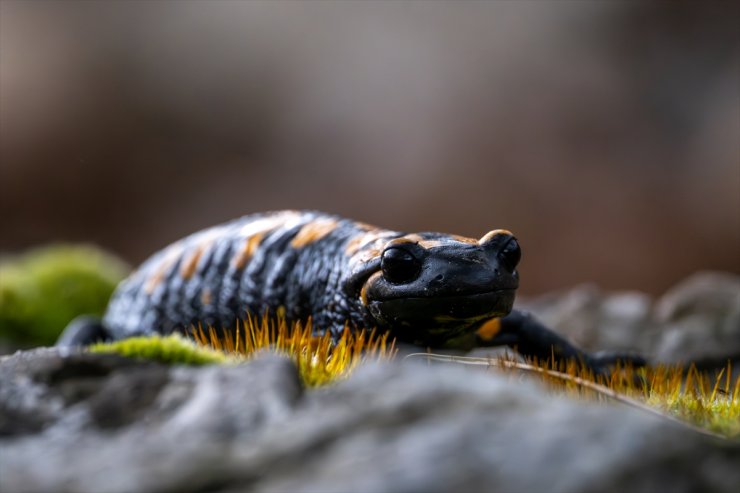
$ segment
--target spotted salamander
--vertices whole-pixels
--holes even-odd
[[[83,318],[71,322],[57,343],[62,346],[85,344],[95,340],[114,340],[149,334],[185,333],[197,323],[230,328],[248,314],[280,313],[290,320],[303,320],[311,317],[316,331],[338,337],[344,329],[376,328],[389,333],[398,340],[426,347],[512,346],[526,356],[566,358],[577,358],[598,369],[623,358],[639,364],[639,358],[615,353],[591,354],[581,350],[528,315],[512,309],[519,278],[516,268],[522,254],[517,240],[508,230],[492,230],[477,240],[457,235],[429,232],[409,234],[377,228],[367,224],[313,211],[283,211],[250,215],[190,235],[152,256],[117,288],[101,321]]]

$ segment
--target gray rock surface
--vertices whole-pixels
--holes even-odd
[[[708,437],[652,415],[621,406],[585,403],[554,397],[533,384],[459,366],[400,363],[369,364],[358,369],[349,379],[324,389],[305,391],[299,384],[296,369],[289,360],[264,355],[244,365],[195,368],[169,367],[108,356],[46,349],[0,358],[0,419],[4,426],[0,444],[0,492],[90,492],[365,491],[369,492],[524,491],[586,492],[615,491],[735,492],[740,484],[740,444]]]

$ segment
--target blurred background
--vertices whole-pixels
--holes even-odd
[[[136,264],[157,249],[191,232],[251,212],[289,208],[315,208],[402,231],[438,230],[478,237],[494,227],[512,229],[523,244],[522,292],[529,295],[591,281],[607,289],[637,289],[657,294],[694,271],[713,268],[740,273],[740,26],[740,11],[734,2],[288,2],[93,2],[55,1],[16,2],[5,0],[0,4],[0,253],[57,241],[96,243]]]

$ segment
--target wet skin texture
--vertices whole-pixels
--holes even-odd
[[[519,278],[516,268],[522,255],[516,239],[507,230],[492,230],[479,240],[440,233],[405,234],[314,211],[284,211],[246,216],[186,237],[152,256],[117,288],[101,321],[83,317],[72,322],[56,344],[64,346],[86,344],[95,340],[113,340],[148,334],[187,333],[194,324],[231,328],[247,314],[281,313],[289,320],[304,320],[311,316],[317,332],[329,331],[337,338],[347,325],[353,330],[372,327],[389,332],[398,340],[426,347],[512,346],[526,356],[566,358],[578,358],[598,371],[620,359],[642,364],[640,357],[613,353],[592,355],[577,348],[529,316],[512,309]]]

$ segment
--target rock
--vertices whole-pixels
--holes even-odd
[[[624,406],[587,403],[556,397],[533,383],[454,364],[425,365],[413,360],[362,365],[349,379],[327,388],[305,391],[291,360],[265,354],[238,366],[176,367],[77,350],[46,348],[0,357],[0,492],[97,492],[358,491],[438,492],[472,490],[592,492],[611,491],[694,491],[733,492],[740,489],[740,443],[712,438],[674,422]],[[640,293],[603,293],[590,285],[523,303],[538,316],[587,347],[602,349],[635,349],[667,362],[685,360],[716,361],[740,355],[740,277],[706,273],[691,277],[655,301]]]
[[[161,491],[165,490],[196,491],[199,483],[180,471],[192,467],[212,480],[219,469],[218,459],[227,455],[234,442],[246,438],[274,420],[285,421],[302,392],[296,369],[289,360],[275,357],[260,359],[246,365],[196,368],[166,366],[100,354],[66,353],[56,348],[13,355],[0,360],[0,375],[15,374],[13,378],[0,380],[2,422],[14,423],[21,408],[32,425],[0,441],[0,490],[4,492],[19,491]],[[29,393],[29,381],[35,382],[32,394],[45,397],[18,401],[18,396]],[[61,380],[56,377],[60,372],[76,376]],[[100,368],[111,369],[109,375],[101,376]],[[120,360],[128,362],[118,367]]]
[[[563,293],[552,293],[535,299],[523,300],[518,304],[518,308],[530,311],[547,325],[571,338],[579,346],[590,349],[629,350],[637,350],[645,347],[645,333],[652,323],[651,317],[652,301],[647,294],[635,292],[604,293],[595,286],[588,284],[579,286]]]
[[[732,462],[740,459],[738,444],[726,446],[670,423],[632,409],[586,404],[549,396],[536,386],[454,366],[438,367],[388,365],[363,368],[346,383],[308,396],[308,402],[287,425],[262,436],[256,449],[247,450],[246,456],[256,469],[270,471],[253,484],[255,491],[314,491],[331,492],[354,491],[435,492],[458,491],[647,491],[732,491],[740,482],[740,473]],[[714,477],[721,470],[730,476]],[[712,472],[701,468],[711,464]]]
[[[735,491],[740,483],[740,444],[708,437],[667,420],[631,408],[574,401],[553,396],[535,384],[461,366],[392,362],[363,365],[348,379],[330,387],[306,392],[300,387],[295,366],[286,359],[263,355],[243,365],[184,368],[129,361],[104,355],[66,354],[55,349],[21,353],[0,360],[0,410],[4,422],[13,424],[21,408],[28,416],[41,415],[24,428],[0,439],[0,490],[4,492],[93,492],[360,491],[553,491],[557,492],[642,491]],[[92,375],[79,370],[90,367]],[[52,378],[62,372],[67,378]]]
[[[570,338],[579,346],[592,350],[631,350],[650,357],[653,362],[672,363],[695,362],[704,367],[723,367],[729,359],[740,360],[740,276],[728,273],[700,272],[688,278],[655,300],[643,293],[633,292],[604,293],[592,285],[582,285],[562,293],[552,293],[539,297],[520,301],[516,307],[530,311],[547,325]]]
[[[660,361],[675,362],[693,361],[706,365],[716,364],[724,365],[728,359],[740,359],[740,276],[725,273],[703,272],[690,277],[670,290],[655,305],[655,320],[662,328],[655,342],[655,355]]]
[[[19,351],[14,355],[0,358],[0,436],[22,435],[38,431],[53,424],[64,416],[67,407],[95,394],[106,382],[106,377],[117,372],[133,371],[138,372],[162,372],[164,368],[145,362],[139,362],[113,355],[95,355],[76,351],[53,349],[38,349],[29,351]],[[157,380],[153,375],[151,380]]]

